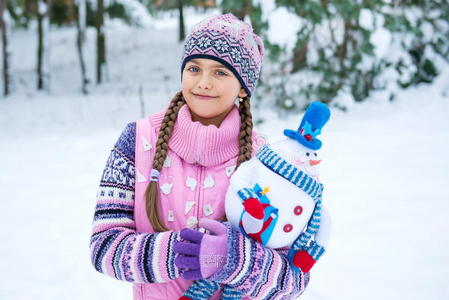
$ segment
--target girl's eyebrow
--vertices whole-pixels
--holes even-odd
[[[195,59],[191,59],[190,62],[200,65],[202,65],[199,61]],[[225,68],[225,66],[221,64],[215,64],[210,67],[216,67]]]

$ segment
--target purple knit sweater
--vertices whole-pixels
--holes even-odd
[[[178,232],[146,233],[136,232],[133,216],[134,204],[136,123],[132,122],[127,125],[111,151],[101,178],[94,218],[90,245],[91,261],[97,271],[118,279],[130,282],[152,283],[156,282],[154,274],[155,267],[165,282],[180,277],[175,265],[172,250],[172,245],[178,236]],[[228,259],[224,268],[208,279],[228,284],[254,299],[292,299],[300,295],[308,284],[309,278],[309,273],[293,272],[286,258],[286,252],[269,249],[246,237],[236,230],[229,227],[228,246]],[[156,252],[150,250],[156,247],[160,250]]]

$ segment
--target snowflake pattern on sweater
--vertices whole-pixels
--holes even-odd
[[[135,137],[135,122],[127,125],[111,152],[107,161],[101,180],[97,198],[97,202],[94,217],[90,248],[92,263],[96,270],[100,272],[120,280],[142,283],[163,282],[180,277],[174,263],[174,255],[170,249],[178,237],[178,233],[174,232],[152,233],[136,233],[133,214],[134,210],[134,195],[135,173],[134,157]],[[161,250],[156,253],[152,250],[157,246]]]

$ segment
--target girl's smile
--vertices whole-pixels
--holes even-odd
[[[193,93],[194,96],[201,100],[212,100],[216,98],[218,97],[206,95],[195,94]]]

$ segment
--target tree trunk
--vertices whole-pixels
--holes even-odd
[[[185,38],[185,28],[183,10],[183,0],[178,0],[179,18],[179,40],[180,42],[184,40]]]
[[[97,41],[97,84],[102,83],[103,79],[106,61],[106,53],[104,29],[103,27],[104,25],[104,0],[97,0],[97,15],[96,19]]]
[[[86,74],[86,67],[84,59],[84,47],[86,36],[85,37],[86,19],[86,0],[77,0],[78,7],[77,30],[78,28],[77,39],[77,46],[79,59],[80,63],[81,73],[82,90],[83,94],[88,94],[88,85],[89,81]]]
[[[309,42],[308,38],[303,41],[303,42],[301,46],[293,51],[293,59],[292,57],[293,66],[291,72],[291,73],[295,73],[301,69],[302,68],[306,67],[307,63],[307,59],[308,43]]]
[[[38,90],[49,90],[50,73],[49,62],[49,29],[50,25],[49,6],[50,4],[48,0],[38,0],[38,9],[37,13],[38,29],[38,54],[37,64]]]
[[[2,53],[3,61],[2,59],[3,79],[3,94],[6,98],[11,92],[11,88],[10,59],[11,55],[10,50],[10,46],[9,44],[10,40],[9,36],[11,28],[11,19],[8,11],[6,7],[6,2],[2,0],[0,4],[0,22],[2,45]]]

